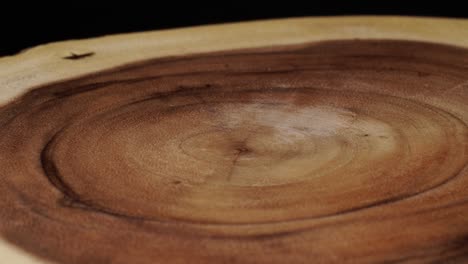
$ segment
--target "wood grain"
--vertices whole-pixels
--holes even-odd
[[[302,41],[293,45],[265,45],[164,57],[141,61],[66,80],[60,78],[43,83],[0,108],[0,171],[2,175],[0,187],[0,232],[7,241],[43,259],[60,263],[312,263],[463,263],[468,261],[468,172],[466,168],[468,157],[468,50],[464,47],[413,40],[396,39],[324,40]],[[99,59],[99,53],[92,49],[63,55],[59,58],[74,64]]]

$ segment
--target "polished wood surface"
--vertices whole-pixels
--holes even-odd
[[[0,108],[0,170],[1,174],[0,233],[9,246],[2,250],[14,260],[32,254],[25,263],[48,261],[63,263],[461,263],[468,261],[468,172],[466,168],[468,157],[468,51],[453,33],[437,43],[429,38],[392,37],[398,26],[387,26],[394,18],[355,18],[354,30],[367,22],[369,39],[342,38],[303,39],[285,44],[285,35],[272,36],[271,45],[252,39],[253,44],[187,52],[174,48],[174,53],[130,59],[116,55],[115,60],[103,58],[91,45],[64,53],[56,52],[58,62],[44,62],[44,77],[36,77],[35,85],[20,71],[8,79],[3,76],[5,104]],[[348,18],[265,22],[264,32],[274,31],[274,25],[291,23],[298,29],[305,25],[344,27]],[[426,20],[452,32],[464,32],[468,27],[457,20],[406,19],[406,23],[415,27]],[[65,78],[52,70],[63,71],[64,62],[78,73]],[[258,23],[237,25],[246,30],[254,30]],[[7,87],[24,86],[23,94]],[[25,251],[12,253],[11,244]],[[402,30],[401,35],[411,35],[411,29]],[[33,49],[30,58],[41,58]],[[216,27],[198,29],[216,32]],[[95,41],[114,43],[115,39]],[[58,46],[43,52],[58,51]]]

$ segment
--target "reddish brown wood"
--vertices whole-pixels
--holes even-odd
[[[466,168],[468,156],[467,102],[461,99],[467,95],[468,51],[462,48],[418,42],[387,40],[351,40],[310,43],[304,45],[222,52],[151,60],[35,89],[0,109],[0,194],[0,231],[5,238],[29,252],[60,263],[411,263],[463,263],[468,261],[468,174]]]

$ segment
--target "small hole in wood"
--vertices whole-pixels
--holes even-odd
[[[70,52],[70,55],[64,56],[63,59],[72,60],[76,60],[81,59],[92,56],[96,53],[92,52],[83,52],[85,53]]]

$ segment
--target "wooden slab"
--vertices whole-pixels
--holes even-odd
[[[0,257],[11,263],[399,263],[466,263],[468,257],[468,20],[396,17],[332,17],[273,20],[111,36],[49,44],[27,50],[17,55],[0,59],[0,194]]]

